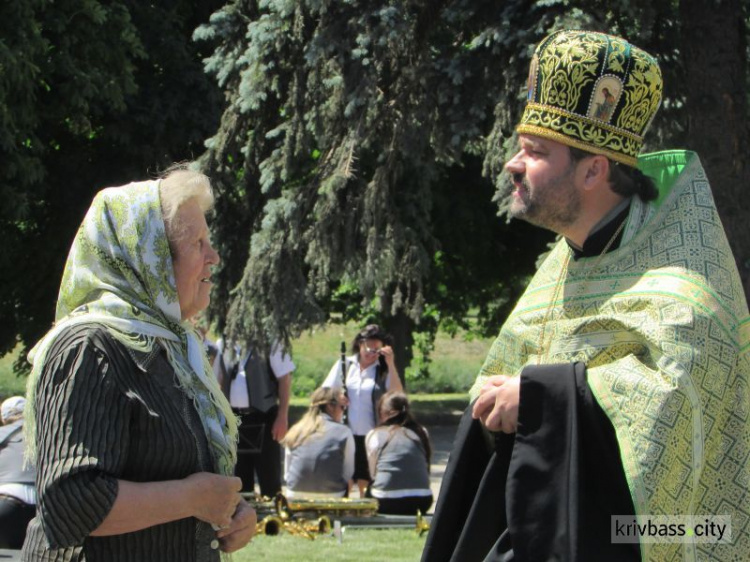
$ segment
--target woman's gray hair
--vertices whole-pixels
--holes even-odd
[[[214,197],[209,178],[196,170],[189,169],[187,164],[175,164],[165,171],[159,183],[159,192],[166,234],[171,246],[180,239],[185,229],[185,225],[181,224],[178,212],[181,206],[190,200],[195,200],[204,214],[212,208],[214,201]]]

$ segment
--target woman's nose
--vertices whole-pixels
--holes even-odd
[[[208,262],[214,265],[218,265],[219,264],[221,260],[220,256],[215,248],[211,245],[210,246],[208,256]]]

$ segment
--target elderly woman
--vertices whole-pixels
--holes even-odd
[[[365,443],[365,435],[378,424],[376,405],[383,394],[390,390],[402,390],[402,386],[395,362],[391,336],[374,323],[363,328],[354,338],[351,345],[352,355],[334,363],[322,386],[327,387],[344,389],[349,401],[349,408],[347,422],[354,435],[355,445],[355,470],[353,478],[357,483],[362,498],[370,480]]]
[[[301,420],[292,427],[281,442],[286,448],[285,458],[287,497],[344,497],[348,491],[348,484],[354,470],[354,443],[351,430],[342,421],[346,403],[346,399],[341,389],[319,388],[312,394],[309,408]]]
[[[220,261],[211,245],[204,215],[214,202],[207,177],[180,167],[157,181],[145,181],[103,190],[95,198],[70,249],[58,299],[55,325],[33,350],[26,418],[30,458],[37,461],[38,512],[29,525],[22,560],[193,561],[219,561],[219,550],[231,552],[245,545],[253,537],[256,521],[255,512],[239,495],[241,481],[232,475],[236,456],[237,423],[217,384],[199,338],[188,320],[209,304],[211,267]]]

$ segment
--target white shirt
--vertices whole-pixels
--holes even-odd
[[[377,361],[365,369],[361,370],[357,355],[348,357],[349,367],[346,379],[347,396],[350,402],[348,409],[348,424],[354,435],[365,436],[374,426],[374,407],[372,401],[372,394],[375,384]],[[341,362],[337,361],[331,369],[322,386],[328,388],[339,388],[343,387],[341,372]],[[385,383],[387,391],[390,385],[390,380],[387,376]]]
[[[231,405],[234,408],[247,408],[250,406],[245,372],[244,367],[249,357],[249,353],[245,353],[242,359],[241,368],[235,378],[231,383],[230,391]],[[272,371],[277,380],[294,371],[295,365],[289,355],[282,352],[280,347],[276,346],[271,353],[269,360]]]

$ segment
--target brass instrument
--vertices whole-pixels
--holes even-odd
[[[378,509],[378,501],[374,498],[362,498],[358,499],[342,498],[309,499],[297,498],[288,498],[278,493],[274,500],[274,504],[277,512],[284,511],[291,513],[302,513],[333,516],[337,518],[349,516],[365,517],[375,515]]]
[[[417,534],[421,537],[424,533],[429,531],[430,527],[430,522],[427,522],[423,516],[421,510],[417,510],[416,516],[416,520],[415,525]]]
[[[260,535],[261,534],[269,536],[275,536],[281,533],[284,523],[278,516],[268,515],[256,524],[256,534]]]
[[[343,524],[354,527],[388,528],[414,526],[416,533],[421,536],[430,529],[429,514],[426,518],[419,510],[416,514],[416,518],[408,516],[377,515],[378,503],[374,498],[357,499],[341,498],[309,499],[288,498],[280,493],[273,498],[249,496],[248,499],[261,519],[256,526],[256,534],[274,536],[284,532],[312,540],[318,535],[327,535],[332,533],[332,519],[341,520]]]
[[[316,520],[311,521],[306,524],[308,530],[313,530],[320,534],[330,534],[333,526],[329,516],[323,515]],[[314,528],[310,527],[314,524]]]
[[[316,521],[301,519],[299,520],[289,520],[285,522],[285,530],[291,534],[314,540],[316,534],[326,534],[328,533],[320,530],[322,529],[330,529],[330,521],[327,525],[316,520]]]
[[[291,534],[314,540],[316,535],[330,534],[332,530],[331,516],[338,517],[351,514],[368,516],[376,514],[378,505],[375,499],[356,500],[345,498],[305,499],[287,499],[283,494],[279,493],[272,500],[266,497],[256,498],[252,495],[248,498],[259,516],[264,515],[262,519],[256,524],[256,534],[275,536],[285,531]]]

